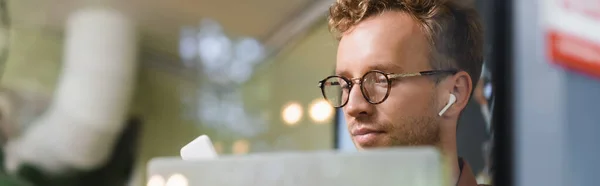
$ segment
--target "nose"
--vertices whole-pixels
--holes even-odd
[[[373,112],[373,105],[368,102],[364,97],[360,89],[360,87],[357,83],[357,85],[352,87],[352,90],[350,90],[348,103],[343,107],[345,113],[353,117],[365,117],[371,115]]]

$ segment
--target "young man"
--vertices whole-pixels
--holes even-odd
[[[482,27],[475,9],[462,6],[453,1],[435,0],[339,0],[330,7],[329,26],[339,39],[336,67],[336,75],[323,79],[320,84],[324,96],[334,107],[342,107],[349,131],[357,148],[362,149],[381,147],[427,145],[438,147],[451,164],[454,180],[458,186],[478,185],[469,166],[456,156],[456,131],[458,118],[468,102],[474,86],[474,82],[478,82],[483,60],[483,41]]]

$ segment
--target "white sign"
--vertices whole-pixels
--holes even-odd
[[[542,3],[544,23],[546,28],[547,50],[549,56],[552,62],[563,66],[567,68],[600,77],[600,0],[544,0],[538,2]]]

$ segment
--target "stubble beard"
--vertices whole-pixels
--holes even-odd
[[[429,107],[424,108],[425,115],[421,116],[405,116],[398,119],[401,123],[397,123],[394,125],[392,125],[396,134],[390,136],[392,144],[389,145],[394,146],[434,146],[438,147],[440,144],[440,126],[441,120],[437,114],[437,102],[436,95],[432,93],[429,103],[428,102]]]
[[[427,104],[428,106],[423,108],[423,115],[419,116],[402,116],[394,118],[395,121],[389,121],[383,122],[380,126],[384,128],[384,131],[387,131],[386,136],[381,141],[370,144],[366,144],[364,147],[359,145],[354,141],[355,145],[358,149],[371,148],[402,147],[411,146],[429,146],[440,147],[441,143],[440,132],[441,128],[440,126],[441,120],[437,113],[436,109],[438,105],[436,99],[436,95],[432,94]]]
[[[397,126],[394,131],[398,134],[390,135],[392,144],[389,146],[438,146],[440,142],[440,129],[438,119],[434,117],[429,116],[425,117],[420,117],[402,118],[403,123]]]

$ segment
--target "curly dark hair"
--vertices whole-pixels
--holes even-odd
[[[430,65],[435,69],[457,69],[465,71],[471,76],[473,88],[476,84],[480,76],[483,60],[483,34],[482,27],[478,13],[473,7],[467,6],[459,1],[443,0],[337,0],[330,8],[328,21],[331,32],[335,34],[338,40],[342,38],[344,33],[349,32],[356,25],[366,19],[388,11],[397,11],[406,13],[415,19],[419,24],[422,30],[426,35],[432,49],[430,53]]]

